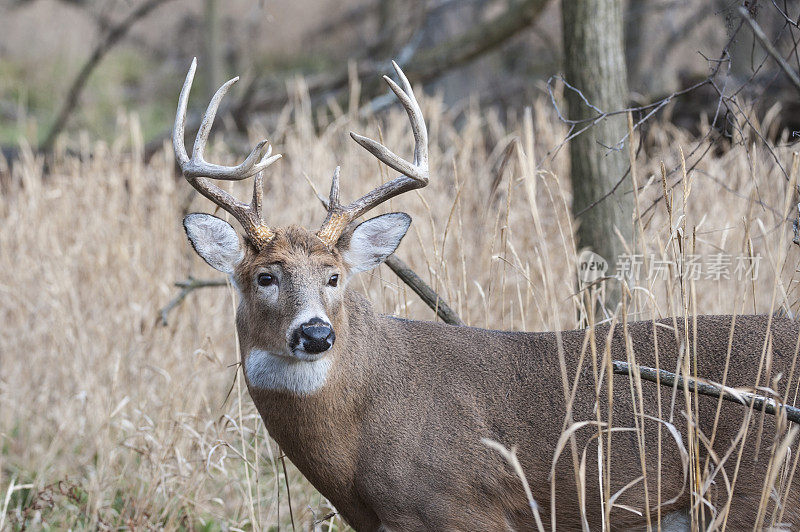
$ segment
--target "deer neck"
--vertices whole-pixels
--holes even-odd
[[[352,474],[352,464],[356,455],[356,441],[344,435],[360,434],[361,414],[365,408],[367,380],[377,357],[373,346],[363,347],[363,337],[374,338],[382,336],[376,329],[381,328],[368,301],[358,294],[351,294],[346,299],[344,331],[337,331],[337,340],[329,355],[321,360],[328,360],[323,383],[311,393],[299,393],[285,389],[266,389],[255,386],[255,379],[248,377],[249,392],[269,433],[298,467],[318,486],[337,484]]]

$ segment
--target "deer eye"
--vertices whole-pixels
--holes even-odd
[[[275,283],[275,278],[273,275],[266,273],[260,273],[257,277],[257,281],[258,285],[263,287],[271,285]]]
[[[336,287],[338,284],[339,278],[339,274],[332,274],[328,281],[328,285],[332,287]]]

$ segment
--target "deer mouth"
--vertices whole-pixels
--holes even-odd
[[[284,364],[294,364],[304,362],[315,362],[325,357],[326,352],[318,353],[309,353],[300,346],[292,348],[284,349],[279,351],[275,351],[260,349],[252,349],[250,355],[256,354],[262,358],[269,358],[283,361]]]
[[[291,358],[301,361],[306,362],[315,362],[325,357],[328,352],[314,353],[310,353],[305,350],[301,348],[296,348],[292,350],[292,354]]]

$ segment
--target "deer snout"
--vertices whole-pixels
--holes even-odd
[[[327,323],[319,318],[313,318],[307,322],[301,324],[297,333],[297,337],[298,341],[296,347],[300,347],[308,353],[315,354],[321,353],[331,348],[335,340],[335,334],[329,323]]]

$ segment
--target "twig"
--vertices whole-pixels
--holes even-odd
[[[281,450],[280,458],[284,475],[284,478],[287,491],[287,497],[290,516],[291,523],[293,532],[296,530],[295,525],[295,521],[293,515],[293,511],[292,506],[290,489],[287,470],[285,463],[285,455]]]
[[[52,148],[56,138],[63,129],[76,106],[80,95],[90,75],[104,57],[118,41],[122,39],[136,22],[146,16],[152,11],[170,0],[148,0],[142,4],[123,20],[111,28],[96,46],[89,58],[73,81],[66,98],[60,110],[56,119],[43,142],[39,146],[39,151],[48,151]]]
[[[690,377],[683,377],[664,370],[658,370],[644,366],[637,366],[639,375],[644,381],[659,382],[663,386],[674,386],[676,382],[678,387],[682,388],[686,386],[689,391],[745,405],[752,406],[756,410],[762,411],[774,415],[784,413],[789,421],[800,424],[800,408],[783,404],[766,397],[748,392],[734,391],[716,382],[697,379]],[[627,362],[613,361],[613,373],[623,375],[632,375],[631,367]]]
[[[185,299],[188,294],[197,289],[207,287],[226,286],[227,279],[217,279],[203,280],[194,278],[190,276],[185,280],[174,283],[177,287],[181,288],[180,292],[166,305],[159,311],[160,319],[163,327],[168,325],[167,317],[170,311],[181,303]]]
[[[313,522],[315,526],[322,524],[322,523],[331,519],[335,517],[339,513],[335,512],[330,512],[321,517],[317,518],[312,509],[312,515],[314,516],[314,520]],[[310,506],[309,509],[311,509]]]
[[[788,63],[779,53],[769,40],[764,32],[755,20],[749,14],[746,8],[740,6],[738,10],[741,17],[748,25],[752,31],[755,37],[764,49],[776,62],[785,73],[798,92],[800,92],[800,77],[792,68]]]
[[[386,259],[385,264],[407,285],[446,323],[459,326],[465,325],[456,312],[452,310],[446,302],[423,280],[403,261],[395,255],[391,255]]]

